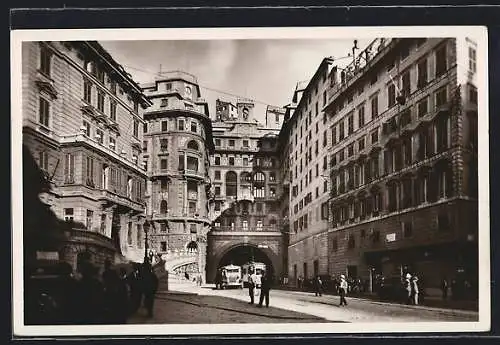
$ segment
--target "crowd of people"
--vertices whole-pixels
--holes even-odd
[[[128,273],[124,268],[112,269],[110,261],[105,261],[103,273],[99,276],[99,268],[89,262],[83,262],[75,273],[68,263],[61,263],[64,269],[56,284],[58,288],[51,290],[51,296],[41,294],[35,289],[31,288],[32,294],[27,299],[32,303],[28,303],[25,315],[36,323],[39,318],[52,324],[124,324],[130,316],[135,314],[143,305],[149,318],[153,316],[154,299],[158,286],[158,279],[150,263],[134,264],[132,271]]]

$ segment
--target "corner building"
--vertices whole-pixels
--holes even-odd
[[[330,159],[331,172],[330,229],[328,233],[329,273],[336,276],[342,273],[354,279],[361,278],[373,292],[377,275],[392,276],[406,273],[417,274],[428,294],[439,293],[441,279],[456,280],[458,284],[466,280],[477,290],[478,258],[477,137],[476,43],[466,38],[388,39],[374,40],[360,55],[361,59],[343,69],[333,69],[330,75],[331,86],[325,110],[331,119],[332,152]]]
[[[299,278],[308,280],[318,275],[329,275],[328,229],[329,171],[328,164],[329,150],[331,143],[329,132],[329,119],[323,110],[327,103],[327,96],[330,84],[328,76],[332,69],[333,59],[325,58],[321,63],[308,84],[298,83],[291,103],[286,109],[284,123],[280,132],[281,172],[283,179],[283,186],[285,193],[282,199],[282,212],[288,213],[286,218],[288,246],[288,272],[289,284],[296,285]]]
[[[40,196],[44,202],[59,218],[66,221],[64,228],[65,238],[59,246],[59,257],[77,268],[82,259],[89,260],[100,267],[107,258],[115,262],[142,261],[144,254],[144,242],[142,226],[144,222],[146,172],[140,165],[143,119],[141,110],[150,105],[138,86],[125,71],[96,41],[63,42],[48,42],[25,42],[22,46],[22,85],[23,143],[28,147],[51,186],[51,191]],[[24,212],[29,212],[29,208],[24,207]]]
[[[208,194],[210,186],[208,175],[209,155],[213,150],[212,129],[207,102],[202,99],[197,79],[186,72],[175,71],[163,73],[152,83],[142,87],[152,105],[144,115],[145,120],[143,145],[144,159],[142,163],[150,176],[148,187],[148,209],[155,225],[151,237],[151,245],[157,253],[163,256],[167,263],[166,269],[178,272],[200,273],[205,271],[206,247],[206,237],[210,226],[208,203]],[[179,261],[184,254],[187,260]]]

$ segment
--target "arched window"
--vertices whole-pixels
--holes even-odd
[[[188,251],[197,251],[198,247],[197,249],[197,243],[195,241],[191,241],[187,246]]]
[[[230,171],[226,173],[226,196],[237,196],[237,175],[234,171]]]
[[[163,214],[167,213],[167,201],[165,200],[161,200],[160,205],[160,213]]]
[[[265,181],[265,177],[264,173],[260,172],[256,172],[258,173],[255,173],[253,178],[254,182],[255,183],[259,184],[263,184]]]
[[[197,142],[194,140],[192,140],[188,142],[187,147],[189,149],[195,150],[197,151],[199,150],[199,146]]]

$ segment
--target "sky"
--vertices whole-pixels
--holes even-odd
[[[344,58],[338,61],[338,65],[343,66],[353,60],[345,57],[350,53],[353,46],[353,39],[332,40],[318,39],[288,39],[209,40],[119,41],[99,41],[102,45],[126,71],[130,73],[135,81],[141,84],[151,82],[155,79],[155,74],[161,71],[181,70],[195,75],[201,88],[202,98],[208,100],[210,115],[214,119],[215,111],[215,100],[219,98],[228,101],[235,101],[237,97],[218,92],[221,91],[241,97],[253,99],[255,102],[254,117],[264,123],[266,105],[283,106],[290,103],[297,82],[308,80],[312,77],[324,57]],[[363,39],[358,41],[358,47],[363,50],[372,40]]]

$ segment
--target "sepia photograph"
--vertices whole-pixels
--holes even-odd
[[[11,32],[12,89],[13,329],[16,335],[37,336],[251,334],[487,331],[490,326],[490,286],[487,31],[481,27],[407,27],[329,28],[41,30],[15,30]]]

